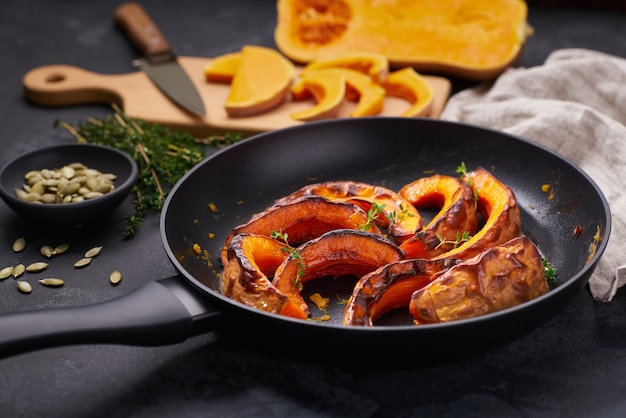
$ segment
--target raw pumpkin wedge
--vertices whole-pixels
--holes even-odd
[[[354,70],[369,75],[374,82],[381,83],[386,80],[389,70],[389,63],[387,57],[381,53],[362,51],[364,52],[350,51],[345,51],[326,57],[317,59],[305,66],[304,71],[308,71],[329,68],[345,68]]]
[[[235,74],[239,68],[241,63],[241,52],[234,52],[218,56],[210,61],[205,67],[203,71],[207,82],[231,83]]]
[[[247,45],[242,48],[241,53],[240,63],[233,77],[231,89],[224,106],[227,113],[230,117],[237,117],[248,116],[264,112],[277,106],[286,100],[289,94],[289,89],[295,77],[295,68],[293,64],[276,50],[264,47]]]
[[[382,85],[388,95],[401,98],[407,100],[412,104],[410,108],[403,112],[401,116],[411,117],[424,116],[429,116],[434,97],[434,92],[432,87],[429,82],[425,79],[411,67],[407,67],[390,73],[386,80]]]
[[[321,74],[317,72],[313,72],[308,74],[302,74],[301,76],[292,87],[292,97],[297,98],[306,97],[306,91],[310,92],[315,99],[316,104],[309,108],[295,112],[293,112],[289,115],[292,119],[302,121],[312,121],[332,118],[337,116],[338,112],[346,93],[346,78],[345,74],[335,72],[331,73]]]
[[[292,252],[276,270],[274,278],[272,282],[275,287],[289,298],[294,306],[300,306],[302,311],[308,314],[308,306],[301,295],[301,288],[307,281],[327,276],[334,277],[350,275],[360,277],[385,265],[403,259],[404,253],[398,246],[380,235],[358,230],[344,229],[337,229],[324,234],[317,238],[306,242],[297,248],[297,252]]]
[[[336,78],[345,77],[345,98],[351,101],[356,101],[357,105],[348,115],[352,117],[360,117],[378,115],[384,108],[385,90],[373,81],[367,76],[358,71],[347,68],[325,68],[323,69],[306,71],[302,74],[305,79],[309,79],[313,78],[317,80],[328,79],[329,81],[325,86],[332,86]],[[309,91],[309,84],[305,81],[301,83],[297,81],[292,88],[292,94],[294,99],[303,98],[308,95],[301,90]]]
[[[324,57],[347,51],[369,51],[386,55],[392,68],[398,68],[411,66],[422,72],[445,73],[466,79],[483,80],[495,78],[517,59],[528,36],[533,32],[527,21],[527,4],[522,0],[476,0],[456,1],[426,0],[385,0],[381,1],[361,0],[277,0],[277,21],[274,34],[275,44],[286,56],[299,63],[308,63]]]

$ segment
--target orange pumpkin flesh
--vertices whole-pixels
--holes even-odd
[[[233,229],[225,241],[222,251],[222,263],[226,262],[226,251],[232,237],[241,233],[246,233],[269,236],[274,232],[281,231],[288,235],[289,244],[293,246],[317,237],[329,231],[336,229],[358,229],[367,224],[367,214],[358,206],[345,202],[334,202],[318,196],[295,199],[281,203],[277,203],[251,218],[248,222]],[[376,225],[372,225],[370,232],[380,234],[380,230]]]
[[[375,321],[385,313],[398,308],[405,308],[409,305],[413,292],[425,286],[454,264],[455,260],[442,260],[436,261],[420,259],[408,259],[386,265],[362,277],[355,286],[344,312],[343,325],[373,326]]]
[[[293,306],[289,298],[277,289],[267,277],[272,276],[277,268],[287,256],[285,245],[269,237],[246,234],[240,234],[233,237],[228,247],[227,257],[222,276],[222,292],[225,296],[249,306],[265,311],[303,319],[300,310]]]
[[[434,92],[430,83],[419,74],[412,67],[408,67],[403,69],[392,72],[382,84],[384,89],[388,95],[398,97],[406,100],[411,103],[411,107],[402,113],[400,116],[411,117],[426,116],[430,115],[434,96]]]
[[[545,277],[542,259],[535,245],[527,237],[517,237],[503,245],[487,249],[478,255],[452,267],[432,282],[413,294],[409,308],[417,324],[444,322],[474,317],[512,307],[533,299],[545,293],[549,290]]]
[[[330,200],[350,202],[359,206],[366,212],[370,210],[374,201],[378,205],[384,205],[382,212],[375,220],[376,225],[389,229],[389,233],[399,242],[409,238],[418,230],[422,228],[422,219],[416,208],[403,196],[385,187],[372,185],[367,183],[350,181],[330,181],[308,185],[279,200],[280,203],[305,196],[322,196]],[[395,220],[390,226],[390,218]]]
[[[435,175],[428,177],[420,178],[402,187],[398,193],[417,208],[426,207],[437,207],[441,209],[422,230],[417,231],[415,235],[401,244],[401,248],[406,252],[408,258],[431,258],[453,249],[453,243],[457,239],[457,235],[461,235],[466,232],[471,235],[475,234],[478,228],[478,218],[475,208],[475,204],[471,187],[467,184],[454,177],[441,175]]]
[[[469,184],[478,196],[477,207],[485,222],[482,228],[468,240],[462,243],[457,247],[436,257],[438,258],[455,258],[466,259],[472,257],[489,248],[500,245],[520,235],[521,231],[521,214],[513,190],[501,182],[492,174],[483,168],[477,168],[462,179]]]
[[[300,285],[310,280],[321,277],[330,276],[334,277],[346,275],[362,276],[386,264],[404,259],[404,254],[400,248],[382,236],[358,230],[351,230],[343,229],[331,231],[298,247],[298,256],[291,255],[277,268],[273,281],[274,286],[285,295],[308,316],[309,310],[307,305],[300,293]]]
[[[310,92],[316,101],[315,105],[306,109],[291,113],[289,116],[293,119],[301,121],[310,121],[326,119],[336,117],[340,106],[344,98],[346,89],[346,78],[344,74],[335,73],[329,74],[309,73],[311,74],[303,74],[292,87],[291,91],[294,98],[301,98],[306,96],[303,92],[303,90]]]

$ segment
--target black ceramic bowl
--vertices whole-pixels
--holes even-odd
[[[126,199],[138,177],[138,169],[137,165],[130,155],[114,148],[100,145],[72,143],[52,146],[38,149],[21,155],[8,162],[0,171],[0,196],[8,206],[24,217],[50,225],[79,225],[103,219]],[[25,182],[24,176],[29,170],[56,169],[75,162],[79,162],[103,173],[111,173],[117,176],[114,182],[114,190],[94,199],[71,203],[59,203],[49,204],[29,202],[16,197],[15,189],[20,189]]]

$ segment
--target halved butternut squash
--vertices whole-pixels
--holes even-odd
[[[527,4],[521,0],[478,0],[449,2],[438,0],[385,0],[381,1],[361,0],[277,0],[277,22],[274,34],[276,45],[287,56],[297,62],[306,63],[347,51],[368,51],[386,55],[392,68],[412,67],[421,72],[441,72],[468,79],[483,80],[495,78],[516,60],[521,53],[523,44],[532,31],[527,22]]]
[[[476,256],[452,267],[436,279],[412,295],[409,308],[417,324],[445,322],[474,317],[512,307],[533,299],[547,292],[549,288],[545,278],[542,259],[535,245],[527,237],[518,237],[502,245],[487,249]]]
[[[226,252],[231,239],[236,235],[246,233],[269,236],[274,232],[281,231],[288,236],[289,244],[295,246],[335,229],[359,229],[368,223],[367,214],[359,207],[351,203],[345,202],[332,201],[319,196],[304,197],[286,202],[274,204],[262,212],[252,217],[248,222],[234,228],[226,239],[221,256],[223,264],[227,261]],[[377,234],[381,234],[380,230],[375,224],[368,231]]]
[[[288,297],[277,289],[268,278],[273,276],[276,269],[288,256],[284,244],[269,237],[249,234],[240,234],[233,237],[228,247],[226,260],[222,276],[222,292],[225,296],[249,306],[268,312],[304,319],[298,306],[294,306]]]
[[[231,89],[224,105],[227,113],[231,117],[249,116],[267,111],[279,105],[287,99],[290,87],[295,77],[295,66],[276,50],[264,47],[248,45],[242,48],[240,62],[232,80]]]
[[[392,72],[382,84],[382,85],[388,95],[398,97],[406,100],[411,103],[411,107],[403,112],[401,116],[411,117],[428,116],[431,110],[434,97],[434,92],[432,87],[428,81],[419,74],[418,74],[412,67],[408,67]]]
[[[351,275],[360,277],[386,264],[403,259],[404,253],[397,245],[379,235],[358,230],[344,229],[340,229],[331,231],[303,244],[294,252],[277,268],[273,281],[274,286],[289,298],[294,306],[300,306],[301,310],[308,316],[309,312],[308,306],[302,297],[300,291],[303,284],[312,279],[328,276],[336,276]]]
[[[276,202],[284,202],[305,196],[322,196],[330,200],[350,202],[359,206],[366,212],[371,210],[374,203],[380,207],[382,213],[375,218],[374,222],[380,227],[388,228],[388,232],[399,242],[406,240],[422,228],[422,218],[418,211],[410,202],[401,195],[387,188],[362,182],[348,181],[329,181],[307,185]]]
[[[411,295],[417,290],[425,286],[436,278],[443,272],[455,264],[453,259],[436,261],[421,259],[408,259],[388,264],[376,270],[361,277],[355,286],[344,312],[344,325],[373,326],[375,321],[385,313],[397,308],[407,308],[411,300]]]
[[[440,210],[425,227],[417,232],[414,236],[404,241],[401,246],[406,253],[408,258],[431,258],[453,249],[461,243],[459,238],[467,234],[471,236],[477,232],[478,226],[478,217],[472,189],[468,184],[455,177],[437,174],[432,176],[420,178],[402,187],[398,193],[414,206],[418,208],[427,207],[436,207]]]

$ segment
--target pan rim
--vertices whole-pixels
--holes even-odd
[[[316,121],[257,134],[249,137],[214,153],[195,166],[182,177],[171,190],[163,207],[160,218],[160,226],[161,238],[169,259],[185,280],[204,294],[217,301],[221,305],[236,308],[252,315],[259,316],[272,321],[288,322],[296,326],[335,329],[345,333],[374,333],[378,334],[403,333],[437,333],[441,331],[451,332],[455,329],[470,328],[486,321],[493,321],[518,315],[531,309],[536,305],[543,304],[554,298],[558,294],[571,291],[579,283],[581,290],[589,280],[580,281],[582,277],[591,273],[604,253],[608,244],[612,227],[612,218],[608,200],[596,182],[579,166],[557,152],[543,145],[522,137],[494,129],[466,123],[425,118],[408,118],[388,116],[376,116],[350,119],[340,119]],[[315,129],[320,126],[339,124],[344,125],[368,123],[375,120],[398,123],[439,124],[450,125],[488,132],[515,142],[519,142],[548,154],[552,157],[562,161],[586,180],[598,197],[604,212],[605,231],[593,257],[576,273],[545,294],[520,305],[472,318],[462,319],[449,322],[418,325],[389,325],[369,327],[354,327],[322,322],[300,320],[263,311],[237,302],[210,288],[202,283],[186,270],[173,253],[166,232],[166,220],[169,207],[179,188],[198,170],[205,165],[240,147],[246,147],[253,143],[264,141],[278,134],[305,129]]]

